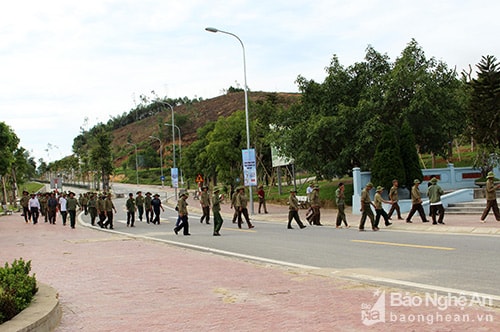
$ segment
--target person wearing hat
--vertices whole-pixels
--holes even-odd
[[[137,209],[134,197],[133,198],[133,193],[129,193],[129,197],[126,202],[127,220],[127,227],[136,227],[134,226],[135,218],[135,213]]]
[[[91,225],[94,226],[95,226],[95,221],[98,215],[97,208],[97,204],[98,202],[96,193],[91,192],[88,196],[88,202],[87,204],[88,212],[90,215]]]
[[[141,191],[137,191],[136,193],[135,204],[137,209],[138,215],[138,220],[142,222],[144,211],[144,205],[145,199]]]
[[[298,200],[296,197],[296,190],[292,189],[291,188],[290,193],[288,200],[289,207],[288,222],[287,229],[294,229],[291,225],[292,219],[294,219],[301,229],[302,229],[306,227],[301,221],[298,213],[299,209],[299,205]]]
[[[319,186],[315,185],[310,197],[310,202],[313,213],[309,220],[310,224],[316,225],[318,226],[322,226],[320,219],[321,218],[320,207]]]
[[[31,215],[28,203],[29,203],[30,197],[29,192],[25,190],[22,192],[22,196],[20,199],[20,204],[23,210],[22,216],[24,216],[25,222],[28,223],[28,221],[31,221]]]
[[[236,221],[238,217],[238,210],[235,205],[236,201],[236,198],[239,192],[239,186],[232,191],[231,196],[231,203],[230,207],[231,209],[234,208],[234,211],[232,221],[233,224],[237,222]],[[231,188],[233,188],[232,186]]]
[[[173,230],[176,236],[181,229],[183,230],[183,235],[188,236],[190,235],[189,230],[188,214],[187,207],[187,201],[186,203],[187,196],[187,192],[182,192],[180,193],[179,194],[179,199],[177,204],[178,214],[180,220],[178,224],[174,228]]]
[[[66,226],[67,217],[68,213],[67,208],[67,204],[66,193],[64,192],[62,192],[59,197],[58,200],[59,210],[61,215],[63,226]]]
[[[56,222],[56,218],[58,202],[56,198],[55,197],[55,193],[53,192],[51,192],[49,197],[47,201],[48,217],[49,223],[51,224],[55,224]]]
[[[153,219],[153,214],[151,202],[152,202],[152,193],[148,192],[145,194],[146,196],[144,199],[144,206],[146,218],[147,223],[149,224]]]
[[[385,224],[386,227],[392,225],[387,214],[383,208],[382,204],[384,203],[388,204],[392,204],[392,201],[388,201],[383,199],[382,194],[384,187],[380,186],[378,186],[376,190],[376,192],[374,196],[374,204],[376,213],[375,220],[375,226],[378,230],[379,221],[381,216],[384,218]]]
[[[259,200],[259,205],[258,212],[260,215],[262,206],[264,209],[264,213],[266,214],[268,213],[266,205],[265,194],[265,192],[263,188],[263,185],[259,185],[257,193]]]
[[[202,224],[205,219],[206,224],[210,224],[210,197],[208,191],[208,186],[204,186],[203,185],[202,190],[200,197],[200,204],[202,208],[202,213],[203,213],[200,219],[200,224],[201,222]]]
[[[113,229],[113,221],[114,217],[113,212],[114,211],[115,215],[117,212],[113,202],[112,201],[112,194],[108,192],[106,199],[104,200],[105,212],[107,219],[105,223],[103,224],[104,228],[106,228]]]
[[[154,213],[154,219],[151,220],[152,223],[155,224],[159,225],[160,223],[160,208],[162,212],[163,211],[164,211],[160,198],[159,199],[160,195],[159,194],[155,194],[154,193],[153,198],[151,201],[151,207]]]
[[[31,196],[31,197],[28,202],[28,205],[32,219],[34,225],[37,224],[39,215],[39,212],[41,207],[38,199],[35,194],[36,193],[32,193]]]
[[[443,220],[445,211],[441,200],[441,196],[445,193],[444,192],[441,187],[437,184],[438,180],[435,176],[429,181],[430,185],[428,188],[428,194],[430,205],[430,215],[432,219],[434,225],[438,224],[444,224]],[[436,222],[436,215],[439,214],[438,220]]]
[[[420,182],[419,178],[414,180],[414,185],[412,188],[411,193],[412,207],[406,219],[407,224],[408,223],[412,223],[411,219],[414,214],[418,211],[419,214],[423,223],[429,222],[430,221],[426,219],[424,208],[423,210],[422,203],[421,194],[419,188]]]
[[[343,221],[346,227],[347,228],[351,227],[348,225],[345,213],[345,187],[344,183],[340,182],[336,191],[336,202],[338,211],[336,221],[336,228],[341,228],[342,223]]]
[[[245,188],[244,186],[240,186],[235,198],[235,205],[234,203],[235,208],[238,212],[238,227],[241,228],[242,222],[242,215],[244,216],[249,229],[251,229],[255,227],[251,224],[248,212],[248,199],[245,194]]]
[[[216,186],[213,191],[212,206],[213,215],[214,219],[214,227],[213,236],[220,236],[220,233],[219,233],[223,223],[223,220],[221,215],[220,212],[221,209],[220,204],[224,197],[223,195],[220,195],[220,189]]]
[[[96,205],[99,221],[96,223],[102,228],[104,228],[104,222],[106,219],[106,208],[105,203],[106,195],[102,194],[97,194],[96,199]]]
[[[75,229],[76,223],[76,215],[77,207],[81,207],[78,201],[75,197],[75,193],[73,192],[69,192],[69,196],[66,203],[67,209],[70,219],[70,225],[72,229]]]
[[[368,182],[365,187],[362,191],[361,196],[361,206],[360,210],[362,213],[359,226],[359,231],[365,231],[364,228],[367,216],[369,218],[372,226],[372,231],[378,231],[379,229],[375,226],[374,215],[371,207],[373,204],[370,197],[370,191],[373,187],[373,184],[370,182]]]
[[[497,201],[496,190],[500,189],[500,184],[495,186],[494,181],[495,175],[491,170],[487,176],[486,186],[485,190],[486,194],[486,207],[481,217],[480,222],[484,223],[486,218],[492,208],[495,217],[498,222],[500,222],[500,213]]]
[[[399,183],[397,179],[392,180],[392,186],[389,192],[389,198],[392,202],[392,204],[388,214],[389,219],[391,218],[394,211],[396,211],[398,219],[399,220],[403,220],[400,210],[399,201],[398,191],[399,187]]]

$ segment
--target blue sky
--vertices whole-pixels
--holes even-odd
[[[388,54],[393,62],[411,39],[415,38],[428,56],[444,61],[459,72],[478,63],[483,55],[491,54],[500,57],[500,44],[497,37],[500,2],[492,0],[479,1],[423,0],[418,1],[374,0],[320,0],[234,1],[105,0],[68,1],[64,0],[16,0],[3,4],[0,14],[0,120],[11,126],[21,140],[21,144],[37,160],[51,161],[70,154],[73,141],[87,118],[89,127],[134,109],[141,95],[151,96],[152,89],[161,97],[201,97],[206,99],[220,95],[230,86],[243,85],[242,48],[235,38],[219,33],[206,32],[205,27],[213,27],[237,34],[245,44],[248,87],[254,91],[298,92],[295,80],[298,75],[321,82],[325,77],[325,68],[335,53],[344,67],[362,61],[368,44],[379,52]]]

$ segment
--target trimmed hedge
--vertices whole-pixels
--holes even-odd
[[[5,267],[0,268],[0,324],[11,319],[20,312],[29,306],[33,297],[38,290],[36,283],[35,275],[31,276],[29,274],[31,270],[31,261],[25,262],[21,257],[19,260],[15,260],[9,268],[9,263],[5,263]]]

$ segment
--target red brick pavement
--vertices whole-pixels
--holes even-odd
[[[362,309],[375,304],[377,290],[401,293],[397,290],[367,285],[334,277],[326,270],[322,273],[253,262],[185,249],[162,243],[130,238],[114,234],[96,231],[79,226],[74,230],[67,227],[42,223],[37,225],[25,224],[19,215],[0,217],[0,263],[10,262],[19,257],[32,261],[32,270],[40,281],[58,289],[63,310],[63,318],[57,331],[365,331],[500,331],[500,310],[476,305],[463,309],[453,306],[441,312],[434,307],[386,307],[385,321],[368,327],[362,323]],[[417,319],[418,315],[425,318],[426,322],[401,322]],[[472,321],[465,322],[464,314]],[[430,324],[430,319],[441,321]],[[480,318],[490,320],[480,322]]]

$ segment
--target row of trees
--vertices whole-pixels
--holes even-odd
[[[414,179],[422,177],[417,152],[448,158],[453,140],[462,137],[473,137],[483,153],[484,170],[491,169],[495,154],[499,149],[500,122],[499,118],[500,72],[495,57],[487,56],[477,65],[477,76],[471,72],[459,74],[441,61],[426,57],[424,52],[415,40],[411,40],[398,58],[392,63],[388,56],[368,46],[364,60],[347,67],[342,66],[335,55],[326,69],[326,78],[320,83],[298,76],[297,81],[301,94],[300,102],[285,108],[278,94],[269,93],[266,99],[250,104],[250,118],[251,144],[256,150],[260,181],[272,181],[273,173],[271,163],[270,146],[276,146],[282,155],[293,159],[296,167],[314,174],[319,178],[329,179],[350,173],[353,167],[371,170],[376,183],[388,187],[393,178],[398,178],[402,184],[410,187]],[[197,138],[190,146],[184,147],[180,166],[185,177],[193,179],[201,172],[205,178],[236,185],[242,177],[241,149],[246,148],[245,116],[243,111],[239,111],[226,118],[221,118],[198,129]],[[101,124],[75,138],[73,149],[79,159],[79,169],[98,171],[104,187],[113,169],[110,146],[113,123]],[[141,108],[151,110],[165,108],[153,101]]]
[[[278,146],[282,155],[293,159],[297,168],[313,173],[319,178],[329,179],[351,173],[353,166],[372,171],[373,179],[377,184],[389,187],[393,178],[398,178],[401,184],[411,187],[415,178],[423,179],[418,153],[428,153],[446,158],[450,157],[453,140],[462,137],[472,137],[486,154],[489,161],[485,167],[486,171],[492,170],[492,153],[498,152],[500,125],[500,72],[493,56],[484,57],[479,64],[476,79],[464,73],[460,75],[441,61],[427,57],[416,41],[412,40],[394,62],[371,47],[367,47],[365,60],[345,68],[335,55],[326,70],[328,76],[320,83],[299,76],[297,80],[301,93],[301,101],[289,108],[282,108],[270,98],[263,103],[251,105],[251,130],[252,144],[257,152],[260,176],[271,175],[270,145]],[[212,177],[218,176],[222,181],[231,183],[241,176],[241,149],[245,148],[244,113],[238,112],[229,117],[208,125],[198,131],[198,140],[186,150],[184,169],[190,175],[199,170]]]
[[[2,205],[6,205],[8,202],[12,203],[16,203],[18,185],[21,185],[31,178],[35,176],[36,164],[33,157],[30,157],[28,152],[24,148],[19,146],[20,140],[12,129],[4,122],[0,122],[0,175],[2,191],[1,199]]]

